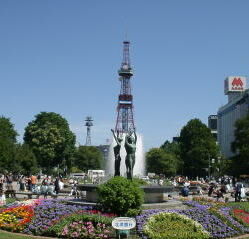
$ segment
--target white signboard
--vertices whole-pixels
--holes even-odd
[[[118,218],[114,218],[114,220],[112,222],[112,227],[119,230],[129,230],[135,227],[136,225],[136,220],[134,218],[124,217],[116,217]]]
[[[245,90],[246,88],[246,77],[240,76],[229,76],[231,77],[227,77],[227,80],[226,78],[224,88],[225,94],[228,94],[230,92],[240,92]]]

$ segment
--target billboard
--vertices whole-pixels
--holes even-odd
[[[246,88],[246,77],[242,76],[230,76],[225,79],[225,83],[224,88],[225,94],[227,94],[231,92],[240,92],[245,90]]]

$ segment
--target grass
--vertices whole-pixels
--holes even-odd
[[[24,235],[18,235],[17,233],[13,233],[7,232],[0,230],[0,239],[44,239],[44,237],[39,237]]]

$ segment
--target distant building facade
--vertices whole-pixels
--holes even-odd
[[[218,141],[221,151],[224,156],[229,158],[234,155],[231,149],[231,144],[234,140],[235,122],[239,119],[245,117],[249,112],[249,89],[246,90],[246,78],[238,76],[236,77],[228,77],[225,81],[225,94],[228,95],[228,103],[225,105],[219,108],[217,115],[218,117],[217,125],[218,131]]]
[[[217,141],[217,126],[218,116],[216,115],[210,115],[208,118],[208,127],[211,131],[212,134],[216,141]]]
[[[108,144],[104,145],[102,145],[96,146],[101,152],[103,156],[103,157],[105,164],[107,162],[110,148],[110,145]]]
[[[179,143],[180,137],[176,136],[175,138],[174,136],[172,142],[177,143]]]

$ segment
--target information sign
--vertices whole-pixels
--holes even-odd
[[[114,220],[112,222],[112,227],[118,230],[129,230],[135,227],[136,225],[136,220],[134,218],[126,217],[116,217],[118,218],[114,218]]]

